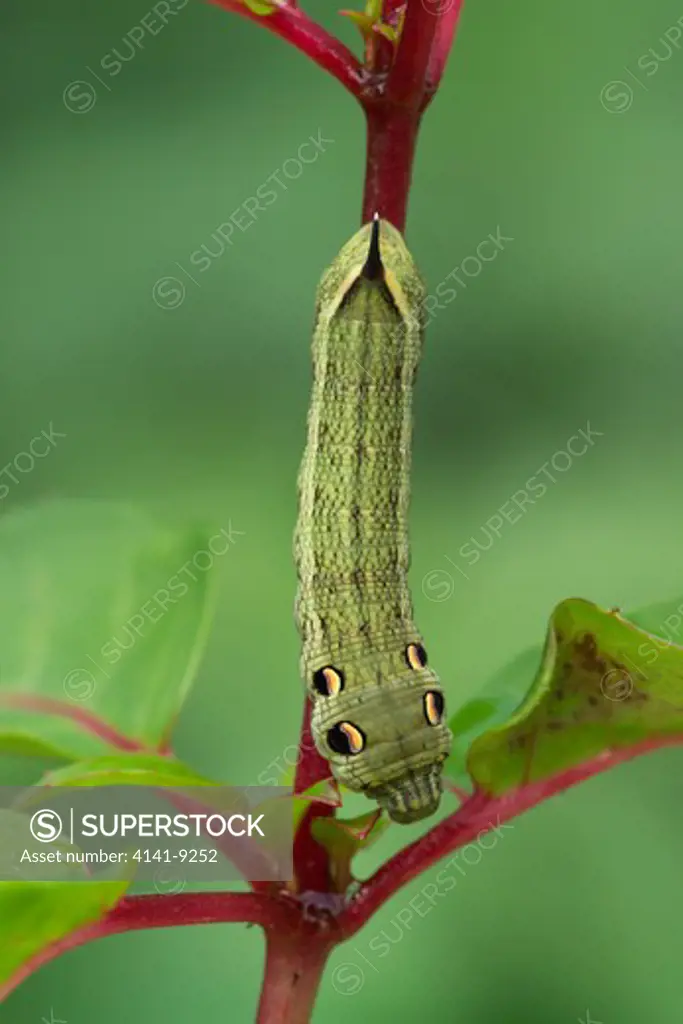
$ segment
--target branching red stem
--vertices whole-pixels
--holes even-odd
[[[278,9],[266,16],[254,13],[240,0],[212,0],[220,6],[259,24],[293,45],[341,83],[361,103],[367,118],[367,162],[362,218],[365,223],[377,211],[403,232],[414,156],[421,116],[438,86],[453,37],[461,0],[432,0],[408,0],[404,25],[393,64],[389,68],[390,52],[384,48],[382,61],[371,71],[362,66],[352,52],[294,5],[275,0]],[[267,960],[258,1024],[307,1024],[325,962],[340,933],[306,920],[302,906],[258,885],[259,892],[182,894],[125,898],[101,920],[78,930],[42,951],[21,969],[0,992],[0,1000],[24,978],[57,955],[94,939],[128,930],[181,924],[248,921],[262,925],[267,937]],[[452,816],[393,858],[364,885],[359,897],[338,920],[345,938],[353,934],[385,899],[430,864],[471,838],[472,830],[485,830],[499,803],[504,814],[504,801],[487,801],[476,793]],[[296,835],[295,856],[297,890],[331,891],[330,867],[327,852],[311,837],[312,817],[334,813],[332,808],[313,803]],[[120,750],[146,750],[84,709],[49,699],[17,696],[5,702],[31,710],[65,716]],[[310,704],[306,701],[295,784],[298,793],[329,776],[329,766],[313,746],[310,728]],[[529,795],[527,804],[519,793],[506,809],[510,817],[543,798]],[[396,24],[400,0],[386,0],[388,24]],[[161,745],[164,753],[171,753],[165,740]]]
[[[433,11],[429,9],[428,0],[410,0],[407,5],[403,29],[393,67],[390,72],[384,94],[386,101],[395,105],[420,111],[427,83],[427,70],[435,39],[438,33],[443,14],[439,9],[441,3],[437,1]]]
[[[362,212],[362,223],[368,222],[376,211],[404,233],[414,156],[422,115],[438,87],[452,41],[462,0],[408,0],[403,28],[394,62],[385,82],[375,83],[375,88],[368,91],[364,102],[367,124],[367,151],[365,185]]]
[[[345,940],[357,932],[380,906],[403,886],[447,855],[496,827],[508,821],[553,796],[612,767],[654,750],[683,743],[683,737],[677,736],[649,740],[622,750],[607,752],[548,779],[526,785],[515,791],[496,797],[477,791],[453,814],[442,821],[423,837],[396,853],[364,884],[353,902],[338,919],[338,926]]]
[[[362,207],[362,223],[369,221],[376,212],[393,223],[398,230],[405,231],[407,206],[416,142],[422,114],[437,90],[452,42],[462,0],[407,0],[405,17],[393,64],[387,72],[383,61],[378,68],[364,67],[350,50],[299,9],[280,0],[276,11],[269,15],[257,15],[239,0],[212,0],[220,6],[260,24],[288,42],[337,79],[362,105],[367,120],[367,151],[365,185]],[[400,0],[386,0],[384,15],[389,23],[396,20]]]
[[[356,97],[360,98],[367,79],[365,72],[356,57],[344,44],[328,33],[299,8],[283,3],[278,3],[278,9],[269,15],[256,14],[238,0],[211,0],[218,6],[258,23],[295,47],[335,78]]]

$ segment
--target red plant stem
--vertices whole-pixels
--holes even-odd
[[[321,803],[314,803],[308,808],[295,836],[293,857],[295,873],[295,882],[298,891],[313,891],[328,892],[331,887],[331,879],[329,857],[324,847],[316,841],[312,834],[311,826],[315,817],[334,816],[335,808]],[[314,743],[311,730],[311,700],[305,697],[294,788],[295,793],[300,793],[331,775],[329,763],[320,755]]]
[[[495,798],[478,790],[452,815],[442,821],[423,837],[395,854],[364,884],[353,902],[338,918],[337,923],[345,940],[354,935],[381,905],[406,884],[448,854],[551,797],[606,770],[640,755],[663,747],[683,744],[683,736],[673,736],[649,740],[629,748],[604,753],[582,764],[573,767],[551,778],[528,784],[516,790]]]
[[[438,87],[452,41],[462,0],[450,0],[453,6],[446,8],[447,0],[435,0],[430,8],[430,0],[408,0],[404,24],[394,63],[384,84],[367,93],[363,102],[367,124],[367,150],[365,183],[361,221],[366,224],[376,212],[391,222],[399,231],[404,232],[414,156],[421,117]]]
[[[306,811],[295,835],[293,855],[296,888],[297,892],[328,892],[333,890],[330,859],[325,848],[313,837],[312,824],[316,818],[334,816],[335,811],[333,807],[319,803],[313,803]]]
[[[303,716],[299,744],[294,789],[294,793],[301,793],[317,783],[331,776],[329,764],[318,751],[313,740],[311,729],[311,701],[307,696],[304,701]]]
[[[53,698],[17,693],[8,693],[0,696],[0,704],[8,707],[66,718],[74,722],[80,727],[98,737],[108,744],[122,750],[129,751],[153,753],[153,750],[121,733],[93,713],[81,707],[69,704]]]
[[[124,898],[101,919],[76,930],[43,949],[23,965],[0,989],[0,1003],[24,980],[39,968],[63,953],[94,940],[126,931],[183,925],[237,922],[252,922],[269,929],[290,930],[297,926],[298,918],[295,907],[259,894],[249,893],[208,892],[204,893],[130,896]]]
[[[278,1017],[278,1005],[288,991],[292,1013],[303,1013],[304,1006],[310,1010],[325,961],[336,942],[349,940],[389,898],[408,882],[453,851],[556,794],[621,763],[654,750],[683,743],[683,736],[673,736],[649,740],[624,750],[605,753],[552,777],[495,798],[476,790],[463,806],[420,839],[395,854],[363,886],[351,905],[336,919],[334,932],[328,934],[303,920],[304,904],[259,893],[233,893],[215,892],[124,898],[100,920],[75,931],[47,947],[22,966],[0,990],[0,1002],[29,975],[64,952],[98,938],[130,930],[191,924],[225,923],[237,921],[259,923],[266,931],[271,944],[258,1024],[308,1024],[307,1016]],[[303,977],[301,1007],[292,994]],[[272,944],[288,935],[293,948]]]
[[[276,11],[268,15],[256,14],[238,0],[212,0],[217,4],[227,10],[240,15],[261,25],[289,43],[334,77],[355,96],[359,98],[366,83],[366,76],[357,58],[347,47],[311,19],[301,10],[293,6],[279,3]]]
[[[437,0],[433,12],[428,5],[428,0],[408,0],[403,28],[396,55],[384,93],[386,100],[394,104],[420,110],[426,86],[427,71],[434,41],[439,29],[443,14],[439,9],[443,0]]]
[[[420,120],[419,112],[378,102],[366,106],[367,141],[365,183],[362,212],[362,224],[370,221],[376,212],[389,221],[400,231],[404,232],[413,161]]]
[[[439,87],[452,46],[454,34],[458,21],[463,0],[445,0],[448,5],[444,11],[434,41],[428,65],[426,80],[427,91],[424,100],[424,109],[432,99]],[[436,1],[444,4],[444,0],[438,0]]]
[[[324,941],[319,932],[308,929],[301,929],[295,933],[283,934],[270,930],[266,932],[267,951],[263,983],[256,1024],[309,1024],[313,1007],[326,961],[334,945],[331,939]]]

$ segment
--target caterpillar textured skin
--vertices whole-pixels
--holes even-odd
[[[413,822],[434,813],[440,802],[442,764],[451,749],[451,734],[444,721],[443,695],[437,676],[426,663],[423,640],[415,624],[407,577],[410,561],[408,530],[413,385],[422,349],[424,285],[400,233],[387,222],[376,219],[353,236],[324,275],[318,289],[312,350],[314,374],[307,443],[299,475],[299,512],[294,545],[299,582],[295,615],[302,642],[301,671],[313,701],[312,724],[313,739],[339,782],[378,801],[395,822]]]

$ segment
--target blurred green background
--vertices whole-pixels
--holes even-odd
[[[211,5],[190,1],[111,74],[151,4],[36,0],[2,9],[3,216],[4,258],[0,371],[0,464],[5,464],[49,423],[68,436],[4,499],[3,510],[49,495],[123,498],[167,514],[209,519],[245,532],[222,565],[222,598],[209,650],[177,731],[177,753],[204,773],[248,784],[296,738],[301,708],[291,540],[310,379],[309,344],[314,292],[319,274],[359,223],[364,130],[361,114],[342,88],[269,33]],[[673,0],[569,5],[468,0],[441,92],[422,127],[407,238],[432,289],[496,229],[513,239],[432,321],[416,398],[412,573],[417,616],[454,707],[517,651],[542,639],[553,604],[570,595],[629,610],[683,592],[680,366],[683,53],[662,39],[682,14]],[[523,816],[426,916],[399,930],[397,914],[437,871],[408,887],[332,960],[316,1005],[315,1024],[341,1024],[349,1019],[468,1024],[637,1024],[680,1020],[683,838],[681,751],[673,750],[625,766]],[[216,926],[115,937],[71,953],[31,978],[0,1009],[1,1024],[40,1024],[42,1018],[75,1024],[252,1022],[263,961],[259,930]],[[603,436],[462,576],[449,564],[484,523],[587,422]],[[199,274],[189,259],[233,212],[277,171],[286,185],[216,259]],[[283,177],[282,166],[317,131],[332,142],[296,181]],[[355,46],[355,32],[327,3],[314,12]],[[170,275],[184,282],[183,302],[168,309],[171,286],[154,284]],[[382,930],[394,939],[390,955],[378,958]],[[401,840],[389,834],[367,868]]]

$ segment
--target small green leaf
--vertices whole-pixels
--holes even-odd
[[[297,794],[297,798],[311,802],[320,802],[336,807],[341,806],[340,786],[334,778],[331,776],[321,780]]]
[[[628,747],[645,740],[683,734],[683,649],[638,627],[613,611],[604,611],[586,600],[570,599],[557,606],[551,619],[543,659],[535,681],[517,711],[503,724],[486,732],[475,740],[468,754],[468,771],[479,787],[496,794],[551,776],[605,752]],[[518,668],[526,663],[533,652],[527,652],[514,663]],[[638,615],[652,622],[653,615],[646,612]]]
[[[201,529],[170,530],[126,506],[86,501],[58,501],[7,514],[0,521],[0,750],[73,760],[105,754],[113,748],[107,737],[84,728],[85,719],[94,718],[143,745],[156,748],[167,735],[192,683],[207,636],[214,603],[213,562],[230,546],[225,528],[217,540]]]
[[[368,38],[372,30],[374,22],[373,18],[362,12],[350,10],[341,10],[339,13],[353,22],[359,29],[364,38]]]
[[[383,0],[367,0],[365,8],[365,15],[375,22],[380,21],[383,11]]]
[[[341,798],[338,787],[334,779],[330,778],[320,781],[299,794],[276,798],[276,799],[291,801],[293,820],[293,831],[295,836],[304,817],[311,806],[317,803],[330,807],[341,807]]]
[[[266,16],[277,10],[277,5],[264,2],[261,0],[243,0],[246,7],[254,13],[259,15]]]
[[[370,40],[374,32],[378,33],[394,44],[399,41],[405,14],[405,9],[399,13],[396,27],[382,21],[383,7],[383,0],[367,0],[363,12],[345,9],[338,12],[343,16],[349,18],[359,29],[365,41]]]
[[[342,848],[347,849],[353,849],[354,854],[360,850],[369,848],[376,842],[391,824],[388,818],[382,815],[381,811],[374,810],[352,819],[322,818],[316,820],[313,824],[313,835],[332,853]]]
[[[45,948],[79,928],[98,920],[119,901],[129,884],[129,879],[107,882],[0,882],[0,1000],[2,996],[2,986],[9,982],[14,974]]]
[[[361,850],[369,848],[381,837],[390,825],[389,820],[379,809],[354,818],[345,820],[329,817],[316,818],[312,824],[312,833],[318,842],[325,847],[330,855],[331,867],[337,891],[344,893],[353,880],[351,872],[351,863],[355,855]]]

